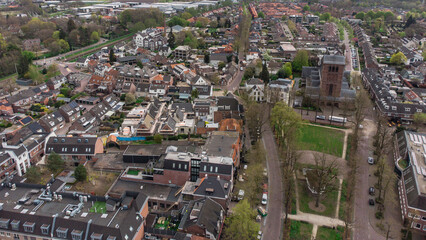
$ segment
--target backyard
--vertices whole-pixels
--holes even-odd
[[[344,134],[342,131],[338,130],[316,126],[308,125],[302,125],[300,129],[301,129],[301,133],[299,139],[299,145],[302,150],[309,150],[327,153],[338,157],[342,156],[343,147],[344,143]]]
[[[90,194],[94,195],[101,196],[105,195],[108,190],[118,176],[118,173],[104,172],[96,171],[92,171],[88,170],[88,179],[87,181],[79,182],[76,183],[72,186],[71,191],[79,191]]]

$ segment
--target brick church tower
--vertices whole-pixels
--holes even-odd
[[[320,72],[321,76],[320,85],[321,96],[336,97],[336,98],[341,96],[341,92],[343,76],[343,72],[345,71],[345,56],[339,56],[335,55],[331,56],[327,55],[323,57],[321,64],[321,68]]]

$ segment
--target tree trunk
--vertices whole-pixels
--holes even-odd
[[[318,207],[319,207],[320,194],[319,191],[316,195],[316,201],[315,206]]]

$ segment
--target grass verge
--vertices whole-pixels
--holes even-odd
[[[294,240],[298,240],[311,239],[311,237],[313,226],[312,224],[300,221],[293,221],[293,220],[289,223],[291,223],[290,230],[290,239]]]
[[[318,229],[316,237],[317,240],[338,240],[343,239],[344,228],[340,226],[336,228],[338,229],[334,229],[326,227],[318,227]]]

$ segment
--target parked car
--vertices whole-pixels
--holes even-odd
[[[374,158],[372,157],[368,157],[367,162],[371,165],[375,164],[374,163]]]
[[[322,120],[326,120],[326,117],[323,115],[319,115],[317,116],[316,117],[316,118]]]
[[[267,212],[263,207],[259,206],[258,209],[257,208],[259,214],[263,217],[267,216]]]
[[[262,239],[262,235],[263,235],[262,231],[259,231],[258,234],[257,239],[260,239],[258,240]]]
[[[369,190],[369,194],[371,195],[375,195],[375,188],[374,187],[370,187]]]
[[[374,206],[375,204],[374,200],[373,199],[369,199],[369,201],[368,201],[370,206]]]
[[[266,192],[262,194],[262,199],[261,203],[264,205],[268,204],[267,203],[267,193]]]
[[[268,184],[264,183],[266,184],[263,184],[263,193],[267,193],[268,191]]]

